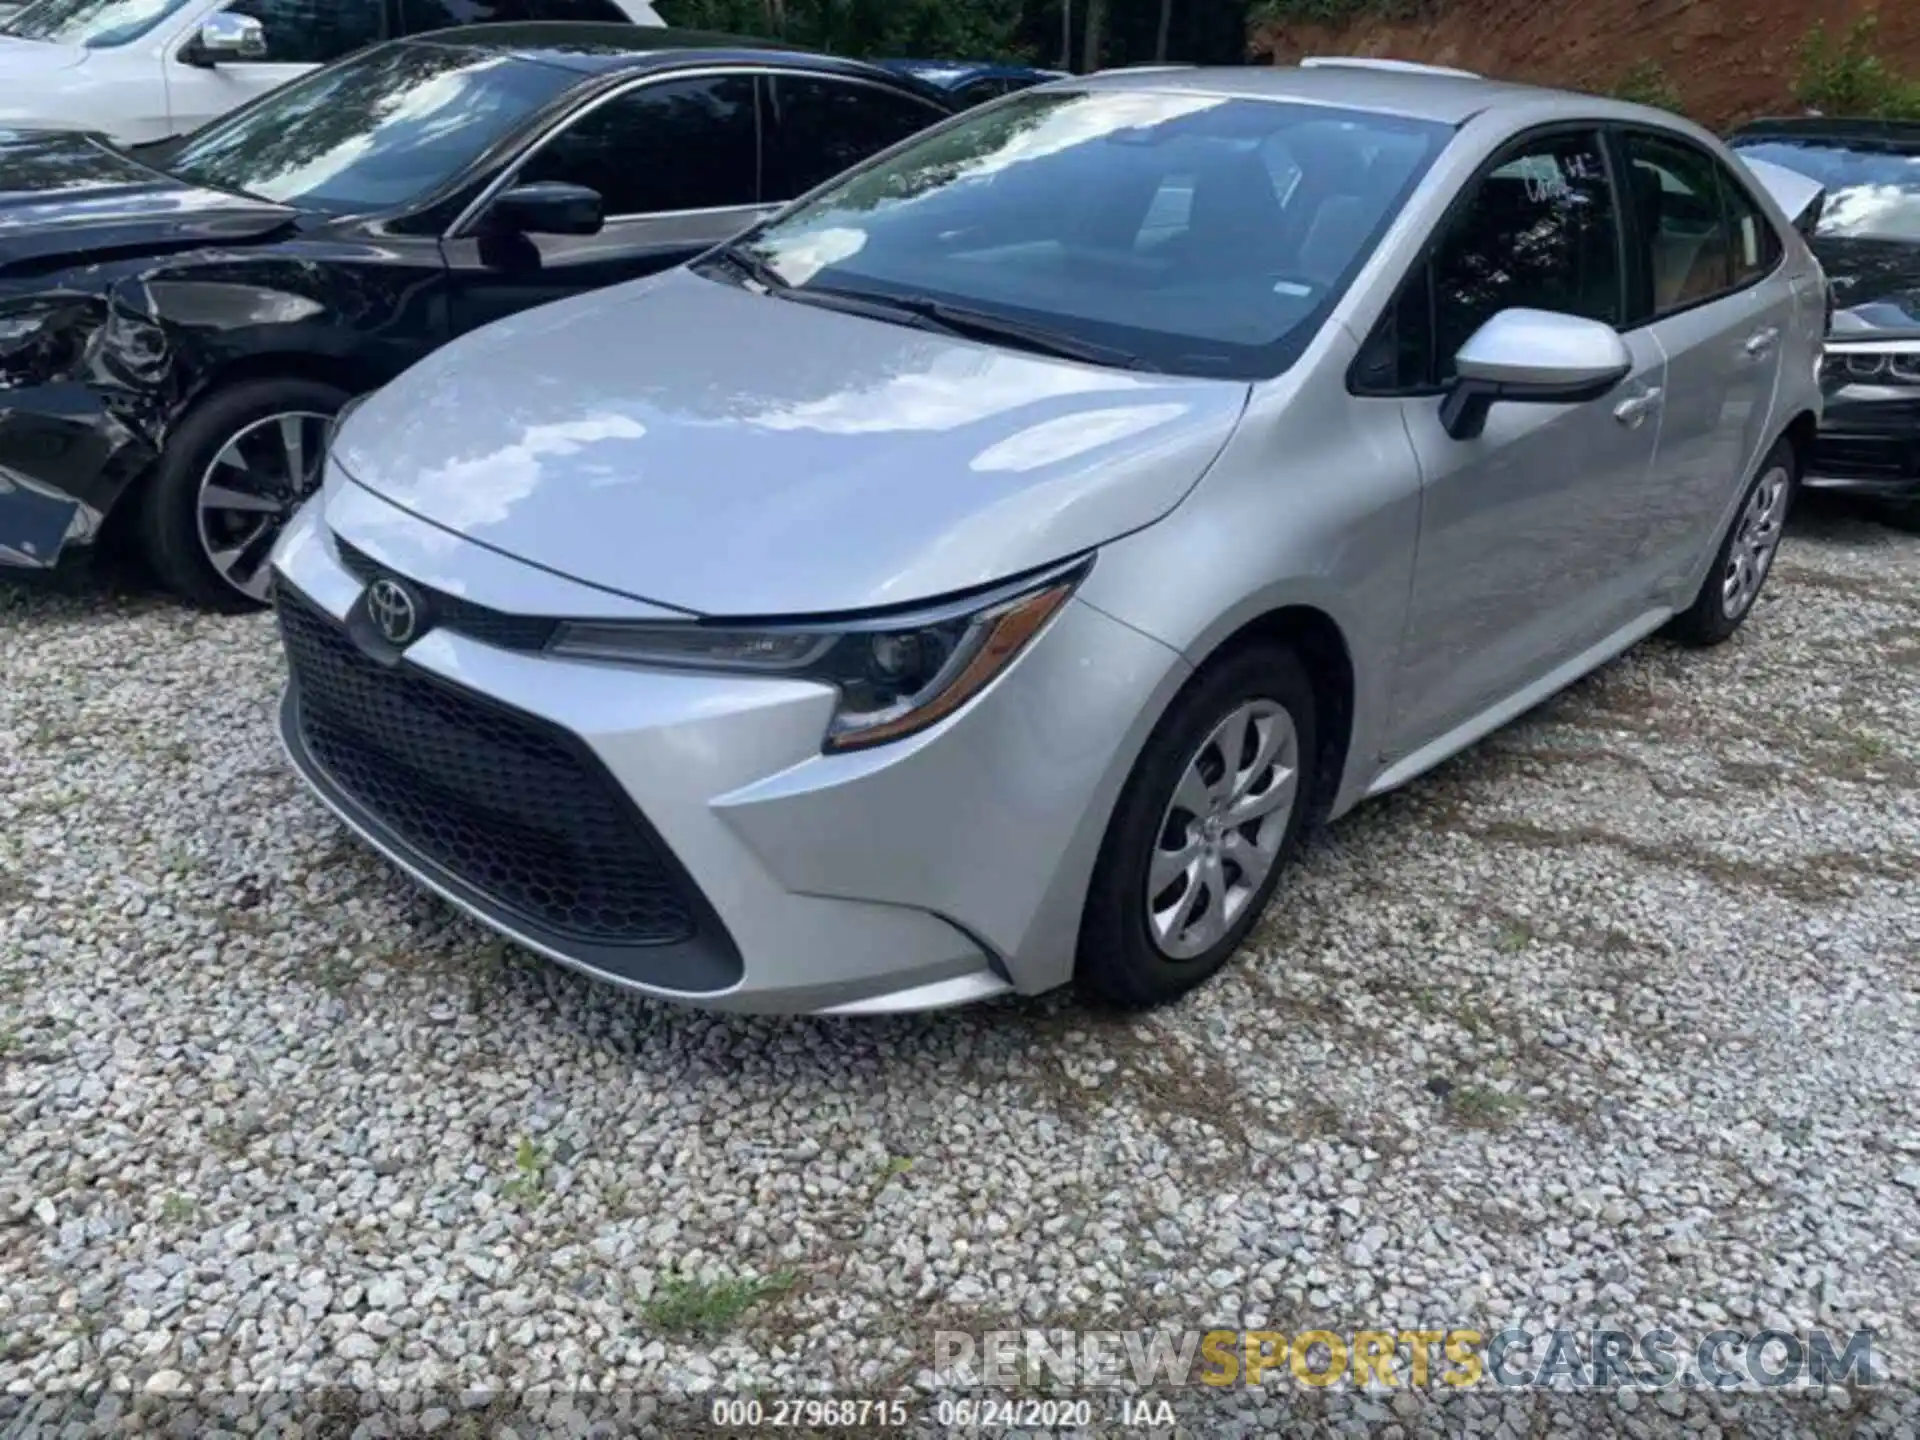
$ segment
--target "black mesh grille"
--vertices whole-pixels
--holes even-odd
[[[1904,436],[1888,435],[1854,435],[1823,433],[1816,437],[1811,469],[1814,474],[1848,477],[1897,479],[1920,478],[1920,444]]]
[[[580,743],[554,727],[402,666],[387,668],[364,655],[341,626],[282,585],[275,599],[297,696],[299,734],[309,754],[341,790],[424,857],[478,893],[546,931],[607,946],[664,945],[691,940],[696,932],[696,905],[683,878],[637,812]]]
[[[555,619],[514,615],[498,611],[409,580],[408,585],[425,599],[428,622],[433,628],[445,628],[500,648],[519,650],[539,650],[545,647],[559,624]],[[343,565],[365,585],[385,572],[378,562],[336,537],[335,544]]]

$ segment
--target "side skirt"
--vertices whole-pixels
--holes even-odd
[[[1398,788],[1531,709],[1626,650],[1667,622],[1675,612],[1663,607],[1645,613],[1530,684],[1382,770],[1364,794],[1370,798]]]

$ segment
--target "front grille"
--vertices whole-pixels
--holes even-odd
[[[445,628],[499,648],[530,651],[543,650],[560,623],[552,618],[522,616],[501,612],[410,580],[408,584],[424,599],[427,622],[434,628]],[[378,562],[336,536],[334,542],[343,566],[365,585],[387,572]]]
[[[635,809],[584,745],[558,728],[402,665],[388,668],[363,654],[341,626],[283,585],[275,599],[294,684],[300,738],[312,758],[341,791],[432,864],[540,931],[606,946],[660,946],[692,940],[697,930],[698,895]]]

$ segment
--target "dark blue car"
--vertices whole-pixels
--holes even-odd
[[[972,106],[1052,80],[1066,77],[1069,72],[998,63],[901,59],[878,61],[882,66],[944,91],[961,107]]]

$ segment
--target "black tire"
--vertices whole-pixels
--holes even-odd
[[[1126,1008],[1143,1008],[1168,1002],[1206,981],[1226,963],[1263,912],[1297,843],[1313,792],[1318,751],[1314,691],[1300,660],[1289,647],[1271,642],[1255,642],[1238,647],[1212,662],[1185,687],[1155,728],[1121,794],[1101,847],[1084,909],[1076,963],[1076,983],[1088,998]],[[1148,870],[1162,838],[1176,790],[1219,724],[1248,702],[1273,702],[1291,719],[1295,740],[1294,793],[1281,836],[1266,874],[1216,941],[1188,959],[1169,956],[1149,928]],[[1205,908],[1216,899],[1202,890]]]
[[[1688,609],[1674,618],[1667,627],[1668,634],[1683,644],[1698,647],[1717,645],[1731,636],[1753,611],[1777,553],[1780,531],[1788,517],[1798,487],[1799,467],[1797,451],[1784,436],[1768,452],[1742,496],[1700,589]],[[1772,546],[1767,552],[1752,591],[1733,608],[1729,609],[1727,586],[1736,546],[1744,541],[1745,526],[1757,494],[1784,473],[1785,494],[1774,524]]]
[[[194,604],[217,612],[238,613],[259,608],[263,602],[230,582],[212,560],[202,540],[199,509],[202,477],[231,440],[258,422],[277,415],[333,416],[346,403],[349,393],[329,384],[298,378],[267,378],[236,383],[201,400],[176,427],[139,497],[137,538],[148,564],[163,585]],[[314,456],[309,481],[318,483],[318,456]],[[289,491],[289,505],[301,497]],[[276,535],[283,517],[271,525]]]

